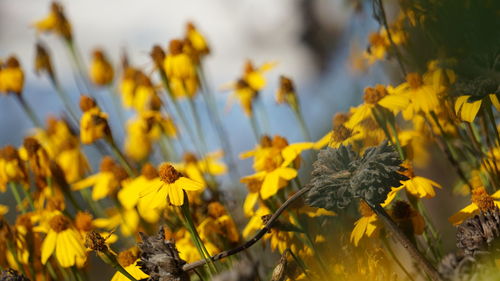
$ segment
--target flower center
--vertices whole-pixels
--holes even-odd
[[[173,55],[177,55],[182,53],[183,46],[183,42],[180,40],[174,39],[176,40],[171,40],[169,46],[169,52]]]
[[[421,75],[417,73],[408,73],[406,77],[406,79],[408,83],[411,88],[416,89],[420,87],[423,84]]]
[[[158,172],[156,168],[151,164],[150,163],[146,163],[141,170],[141,173],[146,179],[151,180],[157,177],[158,177]]]
[[[92,216],[90,213],[86,212],[81,212],[81,211],[77,213],[75,219],[75,225],[77,229],[85,232],[89,232],[93,228],[92,223]]]
[[[481,211],[486,211],[491,210],[495,208],[495,204],[494,200],[486,191],[483,187],[478,187],[473,189],[472,194],[472,202],[478,206]]]
[[[171,184],[173,183],[182,176],[182,174],[176,170],[173,166],[167,163],[163,163],[159,168],[159,175],[161,180],[166,183]]]
[[[284,76],[280,76],[280,88],[283,92],[288,93],[293,92],[295,91],[293,82],[292,81],[290,78]]]
[[[336,113],[332,120],[332,128],[334,129],[338,127],[343,125],[343,124],[349,120],[349,115],[345,113]]]
[[[388,94],[387,91],[383,85],[377,85],[374,87],[367,87],[364,92],[364,99],[365,103],[370,104],[376,104],[384,97]]]
[[[122,267],[126,267],[132,265],[137,260],[138,256],[136,251],[133,250],[135,249],[132,249],[119,253],[118,257],[118,261],[119,263]]]
[[[267,147],[271,147],[272,145],[272,139],[267,135],[263,135],[260,140],[260,146],[263,148]]]
[[[4,147],[0,154],[2,158],[3,158],[8,161],[14,160],[19,158],[17,150],[12,146],[10,145],[8,145]]]
[[[280,136],[276,135],[273,139],[272,142],[272,146],[281,150],[288,146],[288,141],[284,138]]]
[[[70,224],[70,220],[63,215],[55,215],[49,222],[49,224],[51,228],[52,229],[57,233],[61,232],[69,228]]]
[[[343,125],[340,125],[340,126],[334,129],[332,137],[333,141],[337,142],[341,142],[346,140],[347,139],[352,136],[352,130],[348,128]]]
[[[97,105],[93,98],[90,98],[92,97],[82,95],[80,98],[80,104],[79,102],[80,109],[84,112],[88,111],[93,108],[97,106]]]
[[[26,149],[28,153],[28,155],[33,156],[40,148],[41,147],[39,143],[35,138],[31,137],[26,137],[24,140],[23,145]]]
[[[114,160],[109,156],[106,156],[102,158],[100,165],[100,171],[103,172],[109,172],[113,171],[115,164]]]

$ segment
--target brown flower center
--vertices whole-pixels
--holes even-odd
[[[352,136],[352,130],[348,128],[343,125],[340,125],[340,126],[334,129],[333,131],[332,140],[335,142],[341,142],[346,140],[350,137]]]
[[[260,140],[260,145],[262,148],[271,147],[272,145],[272,139],[267,135],[263,135]]]
[[[75,221],[75,225],[77,229],[81,231],[88,232],[93,229],[92,220],[93,218],[91,214],[87,212],[84,212],[80,211],[76,214]]]
[[[349,114],[345,113],[337,113],[332,119],[332,128],[334,129],[341,126],[342,125],[349,120]]]
[[[127,172],[122,166],[116,165],[113,169],[112,171],[116,180],[119,182],[120,182],[129,178],[129,174]]]
[[[26,137],[23,142],[23,146],[25,147],[27,151],[30,156],[34,155],[40,148],[41,147],[39,143],[35,138],[31,137]]]
[[[406,79],[408,83],[411,88],[416,89],[420,87],[423,84],[421,75],[413,72],[414,73],[409,73],[407,74]]]
[[[93,51],[93,58],[96,60],[103,61],[104,59],[104,54],[102,50],[101,49],[97,49]]]
[[[289,78],[285,76],[280,76],[280,88],[282,91],[286,93],[293,92],[295,91],[295,88],[292,80]]]
[[[82,112],[85,112],[97,106],[97,105],[94,99],[88,96],[83,95],[80,97],[80,101],[79,105]]]
[[[109,172],[113,171],[114,168],[116,164],[115,163],[113,159],[109,156],[106,156],[102,158],[100,165],[100,171],[103,172]]]
[[[86,247],[95,251],[100,251],[102,252],[108,250],[105,239],[97,232],[92,230],[88,233],[87,234],[85,238],[85,245]]]
[[[276,135],[273,139],[272,142],[272,146],[281,150],[288,146],[288,141],[284,138],[280,136]]]
[[[251,73],[255,71],[255,69],[251,61],[250,60],[246,60],[244,67],[244,73],[247,74]]]
[[[369,217],[373,215],[374,213],[370,206],[364,201],[360,201],[359,206],[359,211],[363,217]]]
[[[31,229],[33,225],[32,226],[31,215],[27,214],[21,214],[23,215],[19,215],[16,220],[16,225],[23,226],[27,229]]]
[[[161,67],[165,58],[165,53],[161,47],[157,45],[154,45],[150,53],[150,57],[152,58],[154,62],[157,67]]]
[[[183,47],[183,43],[181,40],[175,39],[173,40],[171,40],[169,44],[169,52],[173,55],[177,55],[182,53]]]
[[[146,179],[151,180],[157,177],[158,177],[158,172],[156,168],[151,164],[150,163],[146,163],[141,170],[141,173]]]
[[[364,92],[364,100],[366,104],[377,104],[381,99],[387,95],[389,94],[383,85],[377,85],[374,87],[367,87]]]
[[[182,176],[182,174],[176,170],[173,166],[167,163],[163,163],[159,168],[159,175],[161,180],[166,183],[171,184],[173,183]]]
[[[495,208],[495,204],[494,200],[486,191],[483,187],[478,187],[473,189],[472,194],[472,202],[478,206],[481,211],[485,211],[492,210]]]
[[[49,222],[49,226],[50,224],[51,229],[58,233],[63,231],[69,228],[70,224],[71,223],[69,219],[63,215],[55,215]]]
[[[8,58],[5,64],[7,68],[19,68],[20,66],[20,64],[17,58],[13,56],[12,56]]]
[[[19,156],[17,151],[16,148],[11,145],[6,145],[2,150],[0,154],[2,158],[3,158],[8,161],[19,159]]]
[[[186,152],[183,156],[183,158],[184,162],[188,164],[190,163],[193,164],[191,163],[195,163],[197,162],[197,158],[196,155],[190,152]]]
[[[129,249],[131,250],[124,251],[118,254],[118,258],[117,258],[119,263],[122,267],[126,267],[131,265],[134,264],[138,257],[137,251],[133,250],[135,249]]]

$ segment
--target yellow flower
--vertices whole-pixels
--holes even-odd
[[[92,98],[85,96],[81,96],[80,103],[80,107],[83,113],[83,114],[80,120],[80,139],[83,144],[90,144],[94,142],[98,139],[111,136],[111,132],[108,123],[108,115],[102,112],[97,106]]]
[[[48,258],[54,254],[58,262],[61,267],[70,267],[75,265],[78,260],[86,260],[85,247],[84,249],[82,238],[78,232],[72,225],[70,220],[60,213],[56,213],[49,221],[49,225],[50,227],[44,240],[41,247],[41,258],[42,264],[46,264]]]
[[[298,104],[297,93],[296,95],[295,87],[293,81],[289,78],[284,76],[280,76],[280,84],[279,88],[276,93],[276,102],[279,104],[287,103],[292,109],[297,110],[299,109]]]
[[[395,115],[400,111],[404,109],[408,106],[409,100],[406,96],[394,94],[393,88],[387,88],[384,86],[379,84],[374,87],[367,87],[364,91],[364,103],[357,107],[351,110],[352,114],[349,119],[345,124],[346,127],[352,129],[358,125],[364,120],[368,118],[373,118],[374,114],[374,110],[379,106],[390,110]],[[381,114],[379,109],[377,114]]]
[[[494,194],[490,195],[487,193],[483,186],[477,187],[472,190],[472,194],[471,199],[472,203],[468,205],[452,216],[447,220],[454,225],[458,225],[468,218],[472,217],[482,211],[487,211],[493,209],[495,206],[500,208],[500,202],[497,200],[500,200],[500,191],[496,191]]]
[[[350,240],[355,246],[358,246],[359,242],[363,236],[372,237],[378,234],[381,227],[380,223],[377,218],[377,216],[365,202],[361,201],[359,205],[359,210],[362,216],[361,218],[354,223],[355,227],[351,233]]]
[[[266,80],[264,76],[264,73],[270,70],[276,66],[276,62],[272,62],[264,63],[261,67],[255,68],[251,60],[246,60],[244,67],[244,74],[242,79],[247,83],[249,87],[255,91],[259,91],[263,89],[266,85]]]
[[[170,89],[175,98],[180,98],[185,97],[192,98],[194,97],[198,89],[199,84],[195,65],[191,58],[183,51],[184,43],[180,40],[172,40],[169,45],[169,52],[166,56],[164,62],[164,69],[169,81]]]
[[[16,57],[12,56],[7,59],[4,67],[0,67],[0,93],[8,94],[9,93],[14,93],[20,95],[22,91],[24,84],[24,75],[23,71],[20,66],[20,64]]]
[[[5,192],[7,183],[12,181],[13,182],[17,182],[24,183],[27,178],[27,172],[25,167],[22,162],[17,150],[12,146],[6,146],[0,150],[0,191]]]
[[[72,186],[72,190],[79,190],[93,186],[92,195],[92,200],[99,200],[104,198],[112,193],[116,191],[121,182],[128,177],[127,173],[123,169],[123,168],[117,165],[111,157],[107,156],[102,158],[100,166],[100,172],[90,176],[73,184]]]
[[[90,166],[86,157],[83,153],[78,143],[74,140],[68,140],[64,146],[61,151],[56,157],[56,161],[64,172],[66,180],[67,180],[69,184],[81,179],[86,173],[90,171]]]
[[[228,239],[231,243],[235,243],[239,241],[239,234],[236,225],[233,220],[228,214],[224,206],[218,202],[212,202],[207,205],[208,216],[200,224],[198,228],[200,229],[200,236],[209,237],[214,234],[220,235]]]
[[[163,163],[159,168],[159,175],[162,182],[158,185],[149,186],[143,193],[143,197],[139,200],[146,202],[151,208],[161,208],[165,206],[168,198],[168,202],[175,206],[182,206],[184,203],[184,190],[191,191],[199,190],[203,188],[203,184],[187,178],[177,171],[171,164]]]
[[[488,99],[495,107],[498,111],[500,108],[500,103],[496,95],[497,94],[490,94],[482,99],[474,100],[473,101],[472,96],[468,95],[461,96],[456,99],[455,106],[455,112],[460,119],[467,122],[473,122],[475,118],[481,107],[482,103],[484,99]]]
[[[191,179],[200,183],[206,186],[206,182],[204,176],[209,174],[216,176],[225,174],[227,172],[227,168],[225,164],[218,161],[223,155],[222,150],[217,152],[208,154],[202,159],[197,159],[196,155],[192,153],[188,152],[184,154],[183,158],[183,163],[179,163],[174,165],[177,169],[181,171],[185,174]]]
[[[112,66],[104,54],[102,50],[98,49],[93,52],[93,58],[90,67],[90,75],[91,81],[95,84],[99,86],[103,86],[111,84],[113,80],[114,75],[114,71]]]
[[[438,109],[440,105],[439,95],[441,94],[444,89],[438,89],[426,79],[423,79],[421,75],[417,73],[409,73],[406,77],[407,82],[404,82],[394,89],[396,95],[401,95],[407,97],[410,101],[407,107],[402,111],[404,119],[411,120],[417,113],[423,113],[427,114]]]
[[[179,255],[181,259],[187,262],[194,262],[198,260],[202,259],[198,251],[193,242],[189,233],[183,229],[178,234],[176,238],[176,246],[179,251]],[[211,256],[221,251],[212,243],[205,238],[207,237],[200,237],[205,247]]]
[[[140,113],[144,111],[151,110],[158,110],[162,104],[161,100],[158,96],[157,92],[149,77],[140,71],[136,71],[134,77],[134,84],[128,86],[134,86],[133,91],[131,96],[126,96],[124,91],[123,94],[123,101],[126,107],[131,107]]]
[[[106,210],[106,218],[98,218],[93,221],[94,226],[98,228],[102,228],[110,230],[113,230],[119,227],[122,234],[126,236],[130,236],[136,234],[140,219],[138,214],[135,209],[128,209],[118,210],[114,208],[109,208],[111,209]]]
[[[134,101],[133,103],[136,87],[137,87],[136,78],[139,74],[140,71],[132,67],[128,66],[124,70],[122,76],[119,87],[122,99],[122,103],[125,108],[132,108]]]
[[[204,56],[210,53],[210,49],[203,35],[197,30],[195,26],[192,22],[188,22],[186,26],[186,40],[192,47],[195,51],[198,58],[199,57]]]
[[[260,195],[263,199],[267,199],[277,193],[278,189],[286,186],[289,180],[291,180],[297,176],[296,168],[289,167],[299,156],[302,151],[313,147],[313,143],[306,142],[304,143],[297,143],[289,145],[286,139],[279,136],[275,136],[270,147],[266,147],[262,150],[257,149],[254,154],[254,167],[257,173],[243,178],[242,181],[253,180],[262,181],[262,186],[260,190]],[[246,152],[245,156],[251,155],[251,153]]]
[[[67,40],[71,41],[72,37],[72,33],[71,26],[64,13],[63,8],[59,3],[53,2],[51,5],[51,11],[47,17],[39,21],[34,24],[35,28],[40,32],[53,32]]]
[[[138,259],[139,255],[138,249],[134,247],[134,248],[119,253],[117,259],[120,265],[133,277],[138,280],[150,277],[143,272],[137,264]],[[111,281],[128,281],[129,279],[125,276],[119,272],[116,272],[112,277]]]
[[[400,182],[408,192],[414,196],[420,198],[432,198],[436,195],[433,187],[442,188],[439,184],[429,179],[419,176],[415,176],[413,169],[410,163],[407,163],[403,166],[408,169],[402,173],[410,179]]]

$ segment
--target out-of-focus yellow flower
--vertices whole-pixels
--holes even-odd
[[[34,26],[39,32],[52,32],[64,38],[65,40],[70,41],[72,40],[72,30],[71,26],[64,13],[63,8],[60,4],[56,2],[52,2],[49,15],[45,18],[35,23]]]
[[[351,233],[350,240],[355,246],[358,246],[359,242],[363,236],[370,237],[377,235],[381,227],[381,225],[377,218],[377,216],[365,202],[361,201],[359,205],[359,210],[362,216],[361,218],[354,223],[354,228]]]
[[[111,157],[105,156],[101,161],[100,168],[100,172],[90,176],[73,184],[72,186],[72,190],[79,190],[93,186],[92,195],[92,200],[98,200],[102,199],[116,191],[121,182],[127,178],[128,176],[125,170],[121,167],[117,165]]]
[[[6,146],[0,150],[0,191],[5,193],[7,183],[12,181],[13,182],[25,183],[27,176],[27,172],[25,167],[23,164],[18,152],[14,147],[9,145],[10,146]]]
[[[402,111],[404,119],[411,120],[416,114],[421,113],[427,114],[432,111],[436,111],[440,105],[440,95],[444,89],[436,89],[427,79],[423,79],[421,75],[417,73],[409,73],[406,77],[407,81],[401,84],[394,89],[396,95],[406,96],[410,101],[407,107]]]
[[[268,62],[257,68],[253,64],[251,60],[246,60],[244,67],[244,74],[242,79],[248,84],[250,88],[256,91],[260,91],[265,87],[267,83],[265,78],[264,73],[270,70],[275,67],[277,63],[273,62]]]
[[[169,51],[164,60],[164,69],[169,81],[170,89],[174,97],[179,98],[186,97],[193,98],[197,92],[199,86],[199,82],[196,70],[196,67],[189,55],[184,52],[184,42],[180,40],[172,40],[169,45]]]
[[[293,110],[297,110],[299,109],[298,104],[298,100],[297,95],[293,81],[289,78],[285,76],[280,76],[280,84],[278,89],[276,93],[276,102],[279,104],[287,103]]]
[[[292,162],[299,158],[301,152],[313,147],[313,143],[304,143],[288,144],[287,140],[279,136],[275,136],[270,147],[265,147],[263,150],[259,148],[253,152],[254,157],[254,167],[257,173],[243,178],[242,181],[252,180],[254,179],[263,182],[260,191],[260,195],[263,199],[267,199],[277,193],[278,189],[287,185],[289,181],[297,176],[297,167],[289,167]],[[252,152],[248,152],[243,155],[246,156],[251,156]]]
[[[134,247],[128,250],[119,253],[117,259],[120,265],[133,277],[138,280],[150,277],[143,272],[137,264],[137,262],[139,259],[139,254],[138,249]],[[128,277],[125,276],[119,272],[116,272],[112,277],[111,281],[129,281]]]
[[[408,97],[401,95],[394,94],[391,88],[387,88],[384,86],[379,84],[374,87],[367,87],[364,91],[364,103],[357,107],[351,110],[352,114],[349,119],[345,124],[346,127],[352,129],[368,118],[373,118],[373,114],[381,114],[379,113],[374,113],[378,106],[380,106],[389,110],[395,115],[399,112],[407,107],[409,103]],[[379,109],[378,112],[382,112]]]
[[[134,82],[127,86],[131,89],[121,89],[123,90],[132,91],[131,93],[127,92],[128,93],[123,92],[123,101],[126,107],[130,107],[134,109],[139,113],[150,110],[158,110],[162,103],[154,86],[150,78],[141,71],[137,71],[134,75]],[[123,82],[121,86],[124,86]]]
[[[415,176],[412,165],[409,162],[404,164],[404,166],[407,170],[402,173],[409,178],[407,179],[409,180],[401,181],[401,183],[408,192],[414,196],[420,198],[432,198],[436,195],[433,187],[442,188],[439,184],[425,177]]]
[[[14,93],[20,95],[22,92],[24,84],[24,73],[17,58],[11,55],[7,60],[3,66],[0,66],[0,93],[6,94],[10,93]]]
[[[177,130],[171,118],[163,115],[158,111],[148,110],[140,113],[137,118],[128,122],[127,127],[127,137],[124,146],[126,154],[136,161],[141,161],[148,157],[152,149],[153,142],[158,140],[163,135],[170,137],[175,137],[177,133]]]
[[[209,216],[204,219],[200,224],[198,228],[200,229],[200,236],[209,237],[213,235],[213,234],[217,234],[226,238],[232,243],[235,243],[239,241],[239,234],[236,225],[233,220],[228,214],[224,206],[218,202],[211,202],[207,208]]]
[[[85,96],[81,96],[80,103],[80,107],[83,113],[83,114],[80,120],[80,139],[83,144],[90,144],[94,142],[99,139],[111,136],[111,132],[108,123],[108,115],[102,112],[92,98]]]
[[[56,157],[56,161],[64,172],[66,180],[67,180],[69,184],[81,179],[84,175],[90,171],[90,166],[86,157],[83,153],[80,147],[78,142],[73,139],[68,139],[61,149],[62,149],[60,153]]]
[[[125,108],[133,108],[134,101],[133,103],[135,92],[137,86],[136,79],[140,71],[132,67],[128,66],[123,70],[123,73],[121,79],[119,88],[121,93],[122,103]]]
[[[94,220],[94,226],[98,228],[103,228],[109,230],[115,230],[116,228],[120,228],[122,234],[126,236],[130,236],[134,235],[137,231],[140,219],[136,209],[128,209],[118,210],[115,208],[111,208],[106,210],[106,218],[98,218]]]
[[[223,155],[222,151],[212,153],[208,154],[204,157],[202,159],[198,159],[195,154],[188,152],[184,154],[182,163],[177,163],[173,165],[189,178],[200,183],[201,183],[206,187],[206,183],[204,175],[208,175],[208,174],[216,176],[222,175],[227,172],[227,168],[225,164],[219,161]]]
[[[41,42],[37,42],[36,46],[35,65],[35,72],[38,76],[42,72],[46,72],[52,81],[55,81],[55,75],[54,71],[48,50],[47,49]]]
[[[377,61],[385,58],[391,46],[387,31],[384,27],[378,32],[374,32],[370,34],[368,39],[369,43],[368,49],[364,54],[370,65]],[[403,29],[398,27],[396,22],[396,24],[390,26],[391,37],[395,45],[399,45],[405,41],[405,35]]]
[[[41,258],[42,264],[46,264],[48,258],[54,254],[58,262],[61,267],[70,267],[75,265],[81,261],[86,259],[85,249],[83,243],[82,238],[72,224],[71,220],[57,211],[51,218],[48,223],[49,227],[47,231],[47,235],[44,240],[41,247]]]
[[[186,34],[185,36],[186,40],[189,44],[194,50],[196,54],[196,57],[200,58],[210,53],[210,49],[207,42],[206,41],[205,37],[197,30],[195,26],[192,22],[188,22],[186,25]]]
[[[188,262],[193,262],[202,259],[196,247],[193,243],[193,241],[189,233],[184,229],[182,229],[177,233],[176,238],[176,246],[179,251],[180,258]],[[205,238],[207,237],[200,237],[202,240],[202,242],[205,247],[210,255],[214,255],[220,251],[217,246],[212,243]]]
[[[92,59],[90,67],[90,77],[92,82],[96,85],[101,86],[105,86],[111,84],[113,80],[114,76],[114,72],[113,68],[111,64],[101,49],[96,49],[92,55]]]
[[[471,199],[472,203],[468,205],[452,216],[447,220],[454,225],[459,225],[465,220],[477,214],[482,211],[486,211],[491,210],[496,207],[500,208],[500,191],[496,191],[493,195],[489,195],[484,188],[485,187],[480,186],[473,189]]]
[[[484,99],[488,99],[489,102],[494,105],[497,110],[500,110],[500,103],[496,95],[497,94],[490,94],[482,99],[474,100],[471,95],[466,95],[458,97],[455,102],[455,112],[460,119],[467,122],[473,122],[476,116],[480,109]]]
[[[177,171],[171,164],[163,163],[159,168],[159,175],[162,182],[160,185],[155,185],[149,186],[143,193],[143,197],[139,200],[146,202],[151,208],[161,208],[166,205],[167,199],[169,203],[175,206],[182,206],[184,203],[184,190],[191,191],[196,191],[203,188],[203,184],[187,178]]]
[[[44,180],[48,177],[52,175],[49,155],[46,150],[35,138],[31,137],[26,137],[23,142],[23,146],[19,150],[19,154],[22,160],[28,161],[30,170],[39,178]]]

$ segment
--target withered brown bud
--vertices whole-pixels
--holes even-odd
[[[80,101],[79,105],[82,112],[85,112],[97,106],[97,105],[94,99],[88,96],[83,95],[80,97]]]
[[[93,251],[103,252],[108,250],[108,247],[106,243],[105,238],[101,236],[98,232],[94,231],[91,231],[86,235],[85,240],[85,246],[90,249],[95,250]]]

